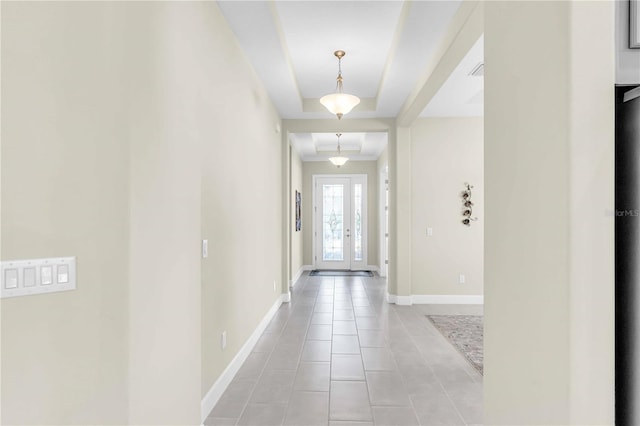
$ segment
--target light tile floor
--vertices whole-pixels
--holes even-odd
[[[470,425],[482,424],[482,377],[433,326],[425,314],[482,314],[482,306],[421,305],[399,306],[385,302],[386,281],[378,277],[311,277],[306,274],[298,282],[292,293],[292,302],[281,306],[252,352],[206,421],[205,425]]]

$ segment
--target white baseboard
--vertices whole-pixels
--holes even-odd
[[[290,291],[286,293],[283,293],[281,296],[283,304],[284,303],[289,303],[291,300],[291,293]]]
[[[206,394],[201,401],[201,418],[203,423],[233,379],[236,374],[252,351],[257,342],[282,303],[285,296],[285,293],[278,298],[240,350]]]
[[[306,266],[304,265],[300,267],[300,268],[292,279],[289,284],[289,287],[292,288],[295,286],[305,270]]]
[[[484,299],[482,295],[422,295],[400,296],[389,294],[387,292],[387,302],[399,305],[426,304],[477,304],[481,305],[484,303]]]
[[[412,296],[399,296],[387,293],[387,302],[396,304],[397,305],[411,305],[412,303]]]

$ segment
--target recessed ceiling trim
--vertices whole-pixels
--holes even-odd
[[[332,156],[337,153],[337,151],[336,147],[333,147],[329,149],[322,149],[318,150],[316,147],[316,153],[321,156],[325,155],[328,157]],[[346,155],[354,156],[355,155],[359,155],[361,152],[361,150],[355,150],[351,149],[345,150],[346,149],[341,149],[341,154]]]
[[[277,10],[277,6],[275,0],[269,0],[268,4],[271,16],[280,44],[285,60],[289,74],[296,92],[299,103],[302,109],[303,104],[303,100],[298,81],[293,65],[290,52]]]
[[[388,53],[387,58],[378,87],[376,97],[376,110],[377,108],[377,101],[380,97],[380,95],[388,78],[389,73],[394,61],[402,35],[404,31],[407,18],[409,14],[411,2],[407,1],[403,1],[403,5],[397,22],[394,34]]]
[[[336,120],[335,117],[326,119],[282,119],[283,127],[290,133],[313,133],[332,132],[330,133],[340,132],[344,133],[351,132],[382,132],[387,133],[395,127],[396,121],[392,118],[352,118],[348,120]]]

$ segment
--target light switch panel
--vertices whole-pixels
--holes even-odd
[[[57,283],[61,284],[68,283],[69,279],[69,266],[65,264],[66,265],[58,265],[57,268]]]
[[[10,269],[6,269],[4,272],[4,285],[3,287],[7,289],[13,289],[18,287],[18,269],[12,268]]]
[[[51,285],[53,282],[53,266],[51,265],[43,265],[40,269],[40,274],[41,278],[40,283],[42,285]]]
[[[65,257],[57,258],[3,261],[0,263],[2,283],[0,290],[2,298],[66,291],[76,289],[76,257]]]
[[[23,286],[26,287],[32,287],[36,285],[36,271],[35,267],[25,267],[23,270]]]

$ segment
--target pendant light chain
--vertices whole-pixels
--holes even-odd
[[[343,80],[341,72],[341,61],[342,57],[339,57],[338,59],[339,61],[338,65],[339,67],[339,71],[337,79],[336,90],[337,93],[342,93],[343,91]]]

